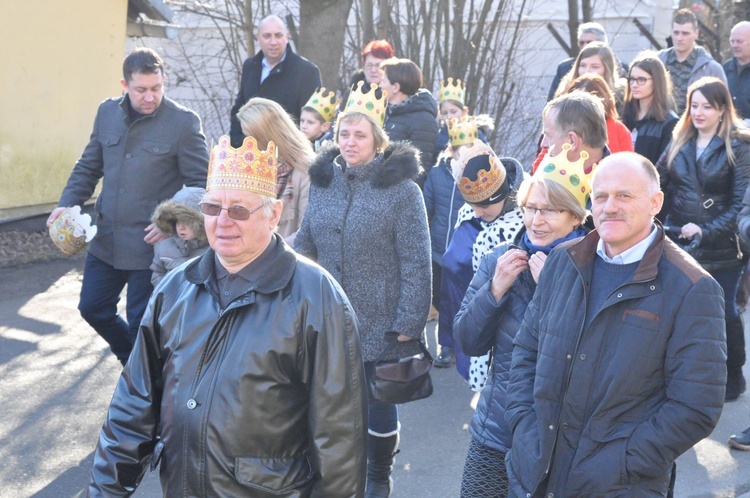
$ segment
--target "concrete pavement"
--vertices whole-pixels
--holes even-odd
[[[119,373],[119,365],[102,341],[81,319],[76,309],[83,259],[79,257],[0,270],[0,402],[3,409],[0,421],[0,497],[16,498],[20,497],[53,498],[82,496],[87,482],[99,429]],[[458,496],[462,469],[469,440],[468,426],[472,413],[473,394],[453,369],[434,369],[435,394],[430,398],[401,407],[402,443],[394,473],[395,487],[394,498],[450,498]],[[727,406],[714,433],[678,460],[677,496],[690,498],[735,497],[750,492],[750,452],[730,451],[726,443],[728,437],[750,425],[750,392]],[[157,475],[152,473],[147,475],[135,497],[161,497]],[[750,368],[746,367],[745,374],[750,379]],[[434,322],[429,330],[434,333]]]

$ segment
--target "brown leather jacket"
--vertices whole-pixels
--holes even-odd
[[[367,414],[365,388],[356,317],[346,296],[333,278],[318,266],[298,256],[276,235],[278,243],[266,273],[247,293],[221,312],[212,278],[214,251],[210,251],[184,268],[169,273],[150,300],[132,355],[119,381],[96,450],[89,496],[127,496],[133,492],[147,469],[159,465],[164,496],[217,497],[362,497],[365,483]]]

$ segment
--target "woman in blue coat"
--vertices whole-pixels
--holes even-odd
[[[524,228],[517,235],[514,241],[501,244],[483,257],[479,268],[470,284],[454,322],[454,337],[461,350],[470,355],[481,355],[492,349],[492,370],[480,397],[470,428],[472,437],[465,464],[461,488],[461,497],[507,497],[508,483],[504,457],[511,445],[511,431],[505,419],[506,396],[514,337],[520,326],[526,309],[534,293],[538,279],[548,253],[560,243],[585,235],[585,230],[581,227],[586,217],[585,204],[590,191],[589,180],[581,171],[581,175],[562,175],[560,171],[572,171],[571,165],[559,166],[564,160],[559,153],[554,159],[557,166],[551,164],[548,157],[543,160],[535,175],[522,183],[516,199],[523,212]]]

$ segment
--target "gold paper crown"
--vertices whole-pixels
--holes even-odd
[[[277,158],[277,148],[273,142],[269,141],[265,151],[259,150],[256,140],[252,137],[245,137],[242,146],[236,149],[231,146],[229,137],[225,135],[221,137],[216,145],[212,149],[209,162],[206,191],[218,189],[249,191],[270,197],[276,198]]]
[[[456,147],[474,142],[474,140],[478,138],[478,128],[476,124],[474,116],[463,116],[459,119],[454,118],[447,121],[447,127],[451,146]]]
[[[359,81],[356,86],[351,89],[345,110],[345,112],[358,112],[366,115],[372,119],[382,127],[385,119],[385,113],[387,102],[387,92],[382,90],[381,98],[377,99],[375,90],[379,87],[371,82],[370,87],[370,91],[366,93],[363,92],[364,81]]]
[[[502,163],[489,146],[476,139],[472,148],[465,148],[460,151],[458,159],[454,159],[451,163],[455,180],[460,191],[466,202],[477,204],[495,203],[501,201],[507,197],[508,190],[506,182],[506,170]]]
[[[447,78],[447,84],[441,79],[440,86],[439,101],[441,103],[447,100],[459,101],[461,105],[465,105],[465,93],[466,85],[460,79],[456,79],[454,85],[453,78]]]
[[[552,180],[565,188],[573,195],[582,207],[586,207],[591,191],[591,178],[594,172],[585,173],[584,164],[590,155],[585,151],[581,151],[580,157],[577,161],[572,162],[568,159],[568,155],[571,145],[567,143],[562,145],[562,151],[554,156],[550,155],[553,150],[550,149],[539,165],[534,176]]]
[[[322,87],[314,92],[303,107],[310,107],[319,113],[325,122],[329,122],[333,119],[336,109],[340,102],[340,99],[336,99],[334,91],[330,91],[326,94],[326,87]]]

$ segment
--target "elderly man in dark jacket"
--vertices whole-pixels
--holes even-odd
[[[592,209],[596,230],[550,253],[536,291],[514,343],[506,416],[514,436],[507,463],[512,496],[666,496],[674,459],[712,432],[722,410],[726,377],[726,350],[722,288],[695,262],[665,236],[661,226],[652,221],[663,203],[657,171],[647,159],[627,151],[607,157],[598,166],[593,180]]]
[[[208,161],[208,151],[198,115],[164,96],[164,76],[162,60],[153,50],[142,48],[133,51],[124,61],[122,84],[125,96],[106,100],[99,106],[90,140],[73,170],[56,208],[47,221],[48,227],[66,207],[81,205],[91,197],[99,181],[103,177],[103,186],[96,203],[98,233],[91,244],[85,266],[79,308],[83,317],[109,344],[113,353],[124,364],[127,360],[149,297],[152,291],[150,266],[154,254],[152,244],[166,237],[150,224],[151,215],[158,204],[171,197],[184,186],[204,188]],[[118,297],[127,283],[127,323],[117,312]]]
[[[228,137],[221,137],[212,156],[205,199],[201,204],[210,246],[208,253],[168,273],[150,300],[132,356],[117,385],[95,455],[89,496],[129,496],[149,467],[159,466],[164,496],[219,497],[358,497],[364,495],[367,427],[364,375],[355,313],[339,285],[327,272],[307,259],[301,258],[273,231],[282,212],[282,202],[275,199],[276,162],[273,142],[262,152],[250,136],[239,151],[230,147]]]
[[[257,40],[261,49],[256,55],[245,60],[243,66],[238,95],[230,113],[230,135],[233,147],[239,147],[242,143],[244,135],[237,117],[238,110],[253,97],[263,97],[278,103],[298,122],[301,110],[315,90],[321,86],[321,76],[318,67],[306,59],[294,53],[288,43],[290,35],[284,21],[276,15],[269,15],[260,20],[258,27]]]

